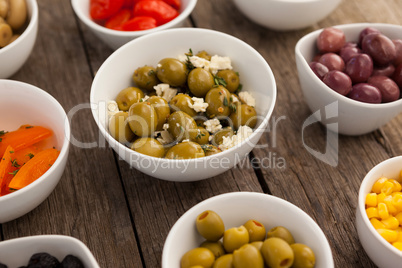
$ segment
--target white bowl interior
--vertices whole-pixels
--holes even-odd
[[[162,263],[162,268],[180,268],[180,260],[184,253],[193,248],[197,247],[204,241],[198,233],[195,227],[195,221],[197,216],[206,210],[212,210],[220,215],[225,225],[225,229],[240,226],[250,219],[258,220],[266,227],[267,231],[276,226],[283,226],[289,229],[294,237],[296,242],[303,243],[311,247],[315,254],[316,258],[316,268],[330,268],[334,266],[331,250],[328,242],[323,232],[313,219],[298,207],[282,199],[272,196],[260,193],[246,192],[238,192],[219,195],[205,200],[191,208],[179,218],[170,231],[167,237],[163,248]]]
[[[11,268],[16,267],[26,266],[31,256],[34,254],[42,252],[48,253],[56,258],[61,262],[64,257],[70,254],[79,258],[86,267],[99,268],[99,265],[90,251],[83,242],[75,238],[61,235],[40,235],[36,236],[32,236],[13,239],[0,242],[0,262]]]
[[[272,71],[262,56],[247,44],[240,40],[227,34],[205,29],[180,28],[171,29],[138,38],[132,41],[113,53],[103,64],[95,76],[91,90],[91,102],[93,115],[101,131],[123,159],[130,160],[137,159],[147,159],[159,163],[173,160],[151,158],[133,151],[121,144],[115,142],[108,132],[106,125],[106,103],[110,100],[114,100],[120,90],[132,85],[132,74],[136,68],[146,65],[151,65],[155,67],[160,60],[167,57],[176,57],[187,52],[191,49],[195,53],[202,50],[206,50],[212,55],[226,56],[231,58],[233,69],[239,72],[244,91],[250,91],[256,100],[256,110],[259,117],[256,129],[249,139],[254,141],[249,150],[256,143],[264,130],[272,113],[276,99],[276,86]],[[176,170],[180,171],[179,174],[170,173],[172,180],[178,179],[176,175],[180,176],[182,168],[178,166]],[[203,162],[205,158],[193,160],[174,160],[179,162]],[[233,148],[218,155],[222,156],[232,154],[237,149]],[[198,172],[199,176],[212,175],[204,172]],[[186,179],[186,174],[181,174],[182,179]],[[164,49],[159,49],[162,42]],[[191,179],[187,173],[187,181]],[[165,173],[160,175],[166,176],[170,175]],[[242,152],[243,156],[249,152]],[[203,168],[200,164],[197,168]]]

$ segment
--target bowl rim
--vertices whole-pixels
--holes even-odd
[[[98,268],[99,266],[94,256],[87,246],[80,240],[77,238],[71,236],[55,234],[44,234],[42,235],[36,235],[20,237],[10,239],[6,240],[0,241],[0,245],[4,245],[13,244],[17,243],[17,244],[29,242],[35,242],[53,240],[59,240],[64,243],[68,242],[69,244],[73,244],[76,248],[78,245],[80,249],[84,254],[89,262],[93,265],[96,265],[92,268]]]
[[[0,202],[3,200],[7,200],[17,198],[21,195],[23,195],[32,188],[36,185],[42,183],[43,180],[47,180],[51,173],[57,169],[68,156],[70,141],[71,130],[67,115],[64,109],[60,103],[52,96],[47,92],[36,86],[23,82],[14,80],[4,79],[0,79],[0,84],[5,83],[15,84],[29,89],[29,90],[35,92],[32,94],[37,94],[51,102],[55,104],[55,105],[64,116],[64,134],[65,136],[63,144],[61,146],[59,155],[53,165],[39,178],[23,188],[12,193],[8,194],[4,196],[0,196]]]
[[[103,34],[108,35],[115,37],[140,37],[140,36],[167,29],[173,26],[182,21],[189,16],[194,9],[196,5],[198,0],[190,0],[187,6],[181,11],[177,17],[170,21],[164,24],[154,28],[146,30],[136,31],[121,31],[109,29],[105,27],[98,24],[85,14],[84,13],[79,6],[79,2],[84,0],[71,0],[72,6],[76,14],[80,19],[85,24],[90,28],[92,28],[99,32]]]
[[[252,134],[246,139],[239,144],[229,149],[214,155],[191,159],[173,159],[159,158],[141,154],[125,146],[114,139],[102,124],[97,117],[94,98],[95,92],[95,88],[97,81],[97,75],[95,75],[92,85],[91,84],[90,97],[91,109],[93,117],[99,129],[103,135],[108,141],[112,148],[116,147],[112,145],[117,145],[118,151],[122,150],[126,153],[130,153],[157,163],[163,162],[188,163],[199,163],[210,160],[216,157],[223,157],[230,154],[246,143],[250,144],[250,140],[260,133],[263,133],[271,117],[276,104],[277,94],[277,89],[274,75],[268,63],[258,51],[244,41],[233,36],[219,31],[201,28],[193,28],[183,27],[181,28],[175,28],[157,32],[139,37],[130,41],[119,48],[110,55],[103,63],[98,70],[97,74],[101,73],[105,66],[117,56],[134,44],[155,36],[178,32],[188,32],[190,31],[199,32],[200,35],[205,34],[215,34],[222,35],[236,42],[240,42],[259,58],[265,67],[269,72],[268,74],[272,82],[272,96],[271,105],[263,119],[258,127],[254,129]]]
[[[396,156],[385,160],[381,162],[376,165],[366,174],[361,183],[358,194],[358,210],[364,223],[370,232],[375,238],[378,242],[391,252],[397,255],[402,257],[402,252],[397,249],[385,240],[376,230],[369,220],[366,213],[365,208],[365,198],[367,193],[363,190],[368,186],[368,181],[372,178],[374,173],[391,163],[402,163],[402,155],[400,156]],[[370,185],[372,186],[375,181]]]
[[[35,27],[36,28],[38,23],[39,11],[38,7],[37,0],[26,0],[28,6],[30,2],[32,8],[31,15],[28,14],[29,22],[26,28],[22,33],[15,41],[1,49],[0,50],[0,55],[3,54],[7,53],[7,51],[12,49],[18,45],[19,43],[24,42],[24,41],[31,31],[33,31]]]
[[[376,109],[393,108],[402,105],[402,97],[396,101],[385,103],[377,103],[377,104],[361,102],[356,100],[351,99],[336,92],[329,87],[321,80],[316,76],[309,66],[309,63],[303,55],[301,51],[301,48],[304,43],[312,39],[316,39],[321,31],[326,28],[322,28],[313,31],[307,34],[300,38],[296,44],[295,49],[295,56],[301,60],[302,68],[306,69],[306,72],[315,83],[321,86],[326,92],[339,101],[342,101],[346,103],[351,105],[355,105],[363,108]],[[384,23],[370,23],[366,22],[364,23],[358,23],[344,24],[329,26],[343,30],[346,29],[363,29],[367,27],[378,27],[382,28],[387,27],[394,28],[402,32],[402,26],[400,25]]]
[[[208,198],[198,203],[190,208],[180,216],[178,220],[174,224],[171,228],[165,240],[162,252],[162,267],[169,267],[167,262],[168,258],[167,246],[170,245],[175,238],[173,236],[179,229],[181,225],[187,221],[190,216],[196,211],[207,204],[212,203],[221,202],[235,198],[245,198],[262,199],[267,202],[274,202],[286,206],[291,210],[297,211],[302,215],[303,219],[307,221],[306,224],[313,226],[314,228],[325,243],[322,246],[327,253],[330,258],[329,262],[331,263],[331,266],[325,268],[334,267],[334,262],[331,248],[328,240],[323,231],[316,221],[302,209],[290,202],[284,199],[272,195],[259,192],[240,191],[238,192],[230,192],[217,195]]]

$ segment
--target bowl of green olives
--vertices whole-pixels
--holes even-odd
[[[209,178],[225,172],[244,159],[255,146],[265,130],[274,108],[276,100],[276,83],[272,72],[267,62],[257,51],[244,42],[230,35],[213,30],[189,28],[179,28],[151,34],[133,40],[114,52],[101,66],[94,79],[90,95],[92,114],[102,134],[117,154],[131,166],[146,174],[161,179],[172,181],[194,181]],[[163,42],[163,48],[158,47]]]
[[[188,268],[194,266],[219,268],[224,267],[247,267],[260,268],[267,267],[278,268],[294,267],[313,268],[333,268],[334,264],[331,249],[323,232],[314,220],[298,207],[280,198],[261,193],[249,192],[231,192],[209,198],[192,207],[180,217],[171,229],[165,241],[162,256],[162,268]]]

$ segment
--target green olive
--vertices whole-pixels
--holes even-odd
[[[11,27],[6,23],[4,23],[0,22],[0,48],[3,47],[4,47],[9,44],[11,39],[13,35],[13,33]]]
[[[289,246],[293,249],[294,257],[294,261],[292,267],[293,268],[313,268],[315,265],[315,255],[312,249],[309,247],[303,244],[297,243],[295,243]]]
[[[241,247],[233,252],[233,267],[236,268],[262,268],[264,267],[264,263],[263,258],[259,250],[255,247],[250,244],[246,244]]]
[[[0,17],[4,19],[5,19],[8,13],[9,7],[9,1],[7,0],[0,0]],[[1,22],[1,18],[0,20]]]
[[[266,234],[266,230],[263,224],[255,220],[248,220],[244,225],[244,226],[247,230],[249,234],[250,242],[259,241],[263,241],[265,238]]]
[[[158,118],[158,121],[156,129],[158,131],[162,130],[163,126],[167,121],[167,120],[170,115],[170,109],[168,103],[164,98],[156,96],[152,96],[145,101],[148,102],[154,107]]]
[[[8,14],[6,18],[7,23],[10,25],[13,30],[17,30],[21,28],[24,24],[27,18],[27,5],[25,0],[10,0],[9,3],[9,7]]]
[[[219,215],[215,212],[210,210],[206,210],[197,216],[196,221],[196,226],[198,233],[208,241],[216,242],[217,241],[222,237],[225,231],[225,229],[223,221]]]
[[[226,88],[229,92],[233,93],[238,89],[240,84],[240,80],[238,74],[232,70],[227,70],[229,69],[225,70],[222,70],[217,73],[216,76],[222,78],[226,83]]]
[[[112,137],[123,144],[131,142],[134,137],[134,134],[129,126],[127,118],[128,118],[128,113],[126,112],[121,111],[114,114],[110,117],[109,122],[109,131]]]
[[[128,111],[133,104],[139,102],[142,97],[143,99],[144,95],[144,94],[142,90],[138,88],[134,87],[129,87],[124,89],[119,92],[116,98],[116,101],[120,110],[124,111]]]
[[[173,112],[178,111],[182,111],[186,113],[192,117],[196,115],[197,113],[194,109],[189,107],[190,103],[192,105],[194,102],[189,95],[181,93],[179,93],[171,99],[170,104],[172,111]]]
[[[214,265],[213,263],[213,268],[233,268],[233,254],[226,254],[222,256],[215,260]]]
[[[194,94],[197,97],[204,97],[207,93],[214,85],[215,84],[213,75],[208,71],[203,68],[198,67],[190,71],[190,72],[187,78],[187,82],[189,89],[193,95]]]
[[[203,144],[205,145],[201,145],[202,149],[204,150],[205,156],[208,156],[216,154],[221,152],[221,150],[217,147],[211,144]]]
[[[223,141],[223,137],[230,137],[234,135],[234,132],[232,128],[230,127],[226,127],[222,129],[213,134],[213,137],[211,141],[212,144],[218,147]]]
[[[208,131],[203,127],[198,126],[198,131],[196,136],[195,137],[193,141],[201,145],[208,144],[209,142],[209,136],[210,136]]]
[[[205,248],[198,247],[190,250],[183,255],[181,259],[180,266],[180,268],[190,268],[197,265],[200,265],[205,268],[211,268],[215,260],[215,258],[213,254],[209,249]]]
[[[131,130],[138,136],[143,137],[147,137],[152,135],[155,131],[156,127],[158,123],[158,119],[157,114],[153,106],[148,102],[139,102],[132,105],[129,110],[129,116],[128,120]]]
[[[207,102],[208,106],[206,110],[206,113],[209,118],[212,118],[216,116],[229,116],[230,112],[231,112],[230,105],[230,93],[225,87],[221,86],[217,86],[209,90],[205,97],[205,102]]]
[[[159,81],[156,75],[156,70],[154,67],[148,66],[138,67],[134,72],[133,77],[132,77],[134,82],[138,87],[151,91],[155,85],[159,84]]]
[[[204,151],[203,150],[200,145],[194,142],[189,141],[187,142],[182,142],[175,145],[168,150],[165,156],[165,158],[170,159],[188,159],[204,157],[205,155]]]
[[[134,141],[134,142],[131,147],[131,149],[139,153],[154,157],[160,158],[164,157],[165,153],[165,150],[162,144],[157,140],[153,138],[145,137],[147,138],[140,138]]]
[[[224,248],[223,247],[222,242],[219,241],[215,242],[205,241],[199,246],[207,248],[212,251],[215,257],[215,258],[219,258],[221,256],[225,254]]]
[[[254,108],[255,107],[250,106],[246,104],[242,104],[240,105],[236,105],[236,109],[235,110],[230,116],[230,118],[234,128],[237,129],[241,126],[245,125],[251,127],[249,128],[253,128],[256,126],[257,120],[257,114]]]
[[[292,266],[294,258],[294,255],[292,249],[288,243],[282,239],[276,237],[272,237],[265,240],[261,248],[261,253],[266,264],[271,268],[287,268]]]
[[[209,61],[211,60],[211,55],[207,52],[203,50],[199,52],[195,55],[201,58],[205,59]]]
[[[175,140],[179,141],[179,142],[184,140],[187,139],[194,141],[196,136],[198,133],[198,128],[193,118],[184,112],[182,111],[178,111],[171,114],[168,119],[169,128],[168,130],[169,132]]]
[[[226,252],[231,253],[235,250],[248,243],[249,241],[249,235],[247,229],[243,226],[239,226],[241,227],[235,227],[228,229],[224,232],[223,239],[223,245]]]
[[[263,242],[264,241],[256,241],[252,242],[249,244],[255,247],[259,250],[261,250],[261,249]]]
[[[282,226],[278,226],[269,230],[267,234],[267,238],[273,237],[277,237],[282,239],[286,241],[288,244],[292,244],[296,242],[295,241],[290,231],[286,228]]]
[[[160,60],[157,66],[156,73],[159,80],[170,85],[171,86],[176,87],[181,86],[185,84],[187,80],[187,72],[188,72],[186,64],[182,62],[177,59],[171,58],[165,58],[161,60]]]

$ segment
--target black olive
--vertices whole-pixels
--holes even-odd
[[[62,261],[60,267],[61,268],[84,268],[84,266],[80,259],[72,255],[67,255]]]
[[[37,253],[33,255],[32,255],[29,261],[27,268],[59,268],[60,266],[60,262],[54,257],[47,253]]]

